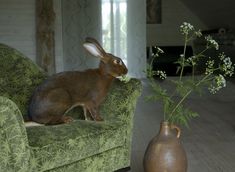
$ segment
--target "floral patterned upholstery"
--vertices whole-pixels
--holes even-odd
[[[105,120],[104,122],[84,121],[82,118],[81,109],[77,108],[69,113],[77,120],[69,124],[65,124],[50,126],[43,126],[25,127],[23,120],[27,115],[27,110],[29,101],[35,87],[43,81],[47,76],[32,62],[14,49],[0,43],[0,171],[16,172],[34,172],[41,171],[64,172],[109,172],[129,166],[130,166],[130,159],[131,143],[133,123],[133,117],[137,99],[141,92],[141,85],[140,81],[136,79],[131,79],[127,84],[116,79],[113,84],[105,101],[100,108],[101,115]]]
[[[24,116],[27,115],[27,111],[29,103],[30,98],[36,86],[40,84],[46,77],[46,74],[28,58],[18,51],[6,45],[2,44],[0,44],[0,95],[7,97],[14,101],[17,105]]]

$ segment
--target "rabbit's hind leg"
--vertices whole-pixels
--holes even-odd
[[[47,125],[52,125],[65,123],[69,123],[74,120],[72,119],[74,118],[65,115],[66,111],[72,106],[72,102],[70,94],[65,90],[61,88],[56,88],[58,89],[54,89],[47,93],[38,103],[41,108],[37,108],[38,112],[39,113],[35,113],[35,117],[36,117],[42,121],[42,123],[46,124]]]

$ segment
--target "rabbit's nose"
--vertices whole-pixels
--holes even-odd
[[[128,73],[128,69],[127,68],[123,68],[122,74],[120,75],[126,75]]]

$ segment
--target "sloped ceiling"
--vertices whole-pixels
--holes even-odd
[[[231,28],[235,29],[235,0],[180,0],[196,15],[211,29],[223,27],[231,29]]]

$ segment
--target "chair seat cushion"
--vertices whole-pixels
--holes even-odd
[[[124,131],[125,132],[124,128],[120,122],[99,122],[89,121],[77,120],[69,124],[65,124],[49,126],[43,126],[27,127],[27,133],[32,157],[31,164],[31,168],[40,168],[42,171],[51,169],[75,162],[82,159],[101,153],[105,151],[119,147],[123,145],[126,139]]]

